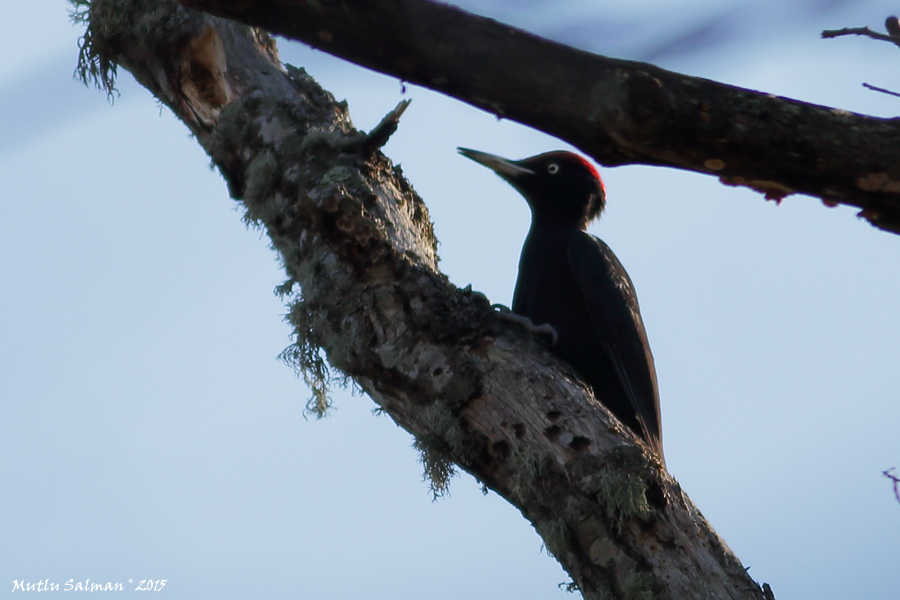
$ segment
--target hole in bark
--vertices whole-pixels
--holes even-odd
[[[433,370],[432,374],[435,378],[436,377],[440,376],[444,371],[442,367],[438,367]]]
[[[658,481],[651,481],[647,487],[645,494],[648,503],[655,508],[661,510],[667,506],[667,499],[664,491]]]
[[[503,439],[492,444],[493,449],[495,454],[500,457],[501,460],[506,460],[510,456],[511,452],[511,448],[509,443]]]
[[[587,437],[581,436],[575,436],[572,441],[569,445],[573,450],[577,452],[581,452],[588,448],[591,442]]]
[[[526,429],[523,423],[516,423],[513,427],[516,437],[521,439],[525,434]]]
[[[199,94],[207,103],[217,107],[222,105],[222,100],[220,96],[216,79],[214,74],[209,70],[205,64],[197,61],[191,61],[189,64],[189,75],[191,79],[196,87]]]
[[[561,428],[555,425],[553,425],[545,429],[545,434],[550,441],[557,441],[562,431]]]
[[[555,422],[557,420],[562,416],[562,412],[555,410],[553,410],[548,412],[546,416],[551,422]]]

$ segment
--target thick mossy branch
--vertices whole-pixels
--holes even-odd
[[[725,599],[762,600],[762,592],[666,472],[648,453],[533,335],[494,317],[484,296],[455,287],[437,269],[436,242],[426,206],[398,170],[353,127],[345,106],[319,87],[303,70],[282,67],[267,36],[259,31],[181,8],[169,0],[97,0],[75,4],[89,31],[82,46],[85,78],[112,85],[115,63],[126,68],[189,127],[223,175],[234,198],[244,203],[247,221],[266,231],[284,266],[287,280],[278,290],[291,304],[288,319],[295,329],[296,342],[281,355],[298,370],[313,392],[308,409],[317,416],[328,410],[327,387],[337,369],[353,377],[394,421],[414,435],[434,494],[445,493],[455,464],[513,503],[545,536],[546,545],[571,575],[585,598],[646,598],[648,593],[663,600]],[[376,146],[392,128],[392,117],[369,138]],[[346,9],[382,3],[340,3]]]

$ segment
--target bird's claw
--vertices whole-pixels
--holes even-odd
[[[540,325],[536,325],[527,317],[514,313],[507,307],[501,304],[495,304],[491,306],[497,316],[504,320],[515,323],[521,326],[531,333],[549,342],[550,347],[554,347],[558,340],[558,334],[554,327],[546,323]]]

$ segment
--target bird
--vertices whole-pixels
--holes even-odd
[[[511,312],[526,318],[537,327],[550,326],[555,332],[551,350],[568,362],[591,387],[595,395],[618,419],[643,440],[664,466],[658,385],[654,362],[632,281],[613,251],[601,240],[586,231],[588,224],[600,216],[606,204],[606,188],[595,167],[583,157],[568,151],[553,151],[516,161],[472,149],[458,148],[459,153],[490,169],[510,184],[525,198],[532,212],[531,225],[521,252]]]

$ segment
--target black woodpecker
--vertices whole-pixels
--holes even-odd
[[[491,169],[509,183],[525,197],[532,211],[532,224],[522,250],[512,306],[513,313],[526,317],[537,326],[549,324],[558,334],[552,350],[569,362],[592,387],[595,394],[616,417],[646,442],[663,463],[658,386],[654,364],[633,284],[624,268],[610,248],[602,241],[586,232],[587,225],[599,216],[605,205],[605,187],[596,169],[585,159],[571,152],[555,151],[516,161],[469,149],[459,148],[461,154]]]

